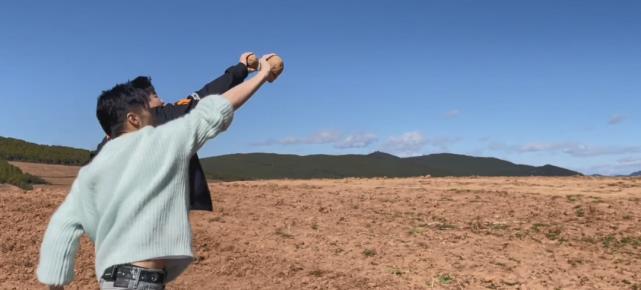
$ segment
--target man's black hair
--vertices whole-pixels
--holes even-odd
[[[129,112],[139,112],[140,110],[149,108],[149,94],[145,89],[136,87],[132,85],[132,80],[126,83],[115,85],[112,89],[102,92],[98,99],[96,114],[101,126],[107,135],[114,138],[123,133],[126,117]]]
[[[133,80],[129,82],[136,88],[142,89],[146,91],[149,94],[156,94],[155,88],[154,87],[151,81],[151,77],[145,76],[138,76]]]

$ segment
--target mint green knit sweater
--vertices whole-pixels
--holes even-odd
[[[188,168],[190,157],[208,140],[227,128],[233,117],[233,107],[223,96],[210,96],[205,98],[187,115],[157,127],[148,126],[140,130],[122,135],[108,142],[91,162],[81,169],[66,198],[53,215],[46,231],[41,248],[37,277],[41,283],[52,285],[62,285],[70,283],[74,277],[74,263],[80,236],[85,232],[95,245],[95,270],[98,278],[111,265],[158,258],[173,260],[167,268],[167,282],[174,279],[192,262],[192,233],[189,221]]]

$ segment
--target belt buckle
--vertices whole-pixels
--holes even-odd
[[[114,281],[116,277],[115,276],[118,266],[119,265],[114,265],[112,266],[107,268],[101,277],[103,279],[106,281]]]
[[[140,276],[139,280],[144,282],[161,284],[162,282],[163,284],[163,274],[159,272],[155,271],[149,271],[143,270],[140,272]]]
[[[116,271],[115,276],[113,287],[128,287],[130,286],[130,282],[135,280],[134,273],[127,273],[122,270],[128,269],[126,270],[131,271],[132,271],[132,267],[117,267],[120,268],[120,271]]]

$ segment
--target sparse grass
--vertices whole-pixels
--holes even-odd
[[[436,228],[440,230],[455,229],[456,229],[456,226],[452,224],[446,223],[438,223],[437,225],[436,223]]]
[[[536,223],[534,224],[533,224],[531,228],[532,230],[532,231],[536,232],[540,232],[540,230],[542,227],[546,227],[549,225],[541,223]]]
[[[310,275],[317,277],[320,277],[324,275],[327,272],[319,269],[316,270],[310,271],[309,274]]]
[[[284,238],[292,239],[293,237],[293,235],[288,231],[290,230],[284,231],[286,230],[281,227],[280,227],[276,229],[275,234],[276,234]]]
[[[582,237],[580,240],[580,241],[592,244],[596,244],[598,240],[592,237]]]
[[[573,202],[577,201],[579,196],[577,195],[566,195],[566,198],[568,202]]]
[[[560,236],[561,234],[561,229],[559,228],[553,228],[555,229],[551,229],[545,234],[548,239],[551,240],[556,240],[563,241]]]
[[[609,235],[605,237],[601,240],[601,243],[603,243],[603,247],[609,248],[610,247],[615,243],[616,243],[617,239],[612,235]]]
[[[507,264],[500,262],[496,262],[497,261],[493,262],[490,262],[493,264],[503,268],[508,268]]]
[[[224,221],[222,216],[216,216],[208,219],[210,220],[208,221],[213,222],[219,222],[223,223],[226,221]]]
[[[476,233],[483,229],[484,229],[484,227],[480,219],[480,217],[476,217],[476,219],[468,223],[469,226],[472,232]]]
[[[494,230],[504,230],[509,228],[510,227],[506,224],[502,223],[493,223],[489,226]]]
[[[311,226],[312,229],[314,230],[318,230],[319,227],[317,223],[313,223]]]
[[[454,282],[454,277],[449,274],[442,274],[438,276],[438,282],[443,285],[448,285]]]
[[[404,274],[404,270],[403,272],[400,268],[395,267],[391,267],[389,270],[391,274],[398,276],[400,276]]]
[[[521,283],[517,281],[511,282],[506,281],[502,281],[503,284],[510,286],[515,286],[521,284]]]
[[[424,228],[420,227],[415,227],[411,228],[408,232],[410,235],[415,236],[420,234],[424,232]]]
[[[580,208],[576,208],[575,212],[577,217],[584,217],[585,215],[585,210],[583,208],[579,207]]]
[[[592,199],[592,201],[590,202],[595,203],[604,203],[605,201],[601,199],[603,198],[593,196],[591,197]]]
[[[376,250],[372,249],[366,249],[363,251],[363,255],[367,257],[372,257],[376,255],[377,255],[377,254]]]
[[[580,264],[582,264],[585,262],[581,259],[577,258],[571,258],[567,260],[568,264],[573,265],[571,266],[575,267]]]
[[[527,231],[524,231],[519,229],[519,230],[514,233],[514,236],[519,239],[523,239],[528,234]]]
[[[621,243],[625,245],[630,245],[636,248],[640,246],[641,246],[641,237],[625,237],[621,239],[620,242]]]
[[[608,235],[602,239],[602,243],[605,248],[609,248],[613,246],[617,243],[617,239],[612,235]]]
[[[641,236],[639,237],[628,236],[618,239],[613,235],[608,235],[601,239],[602,244],[605,248],[614,249],[618,249],[626,246],[630,246],[636,249],[641,246]]]
[[[501,231],[506,230],[510,228],[508,224],[500,222],[482,222],[480,218],[478,217],[473,220],[474,221],[468,222],[469,229],[473,232],[475,233],[479,233],[483,231],[488,234],[497,235],[497,233],[495,232],[488,232],[488,230],[495,231]]]

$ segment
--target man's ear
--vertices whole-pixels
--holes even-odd
[[[130,112],[128,112],[126,116],[127,121],[132,127],[136,128],[140,128],[141,126],[141,122],[140,118],[137,114]]]

